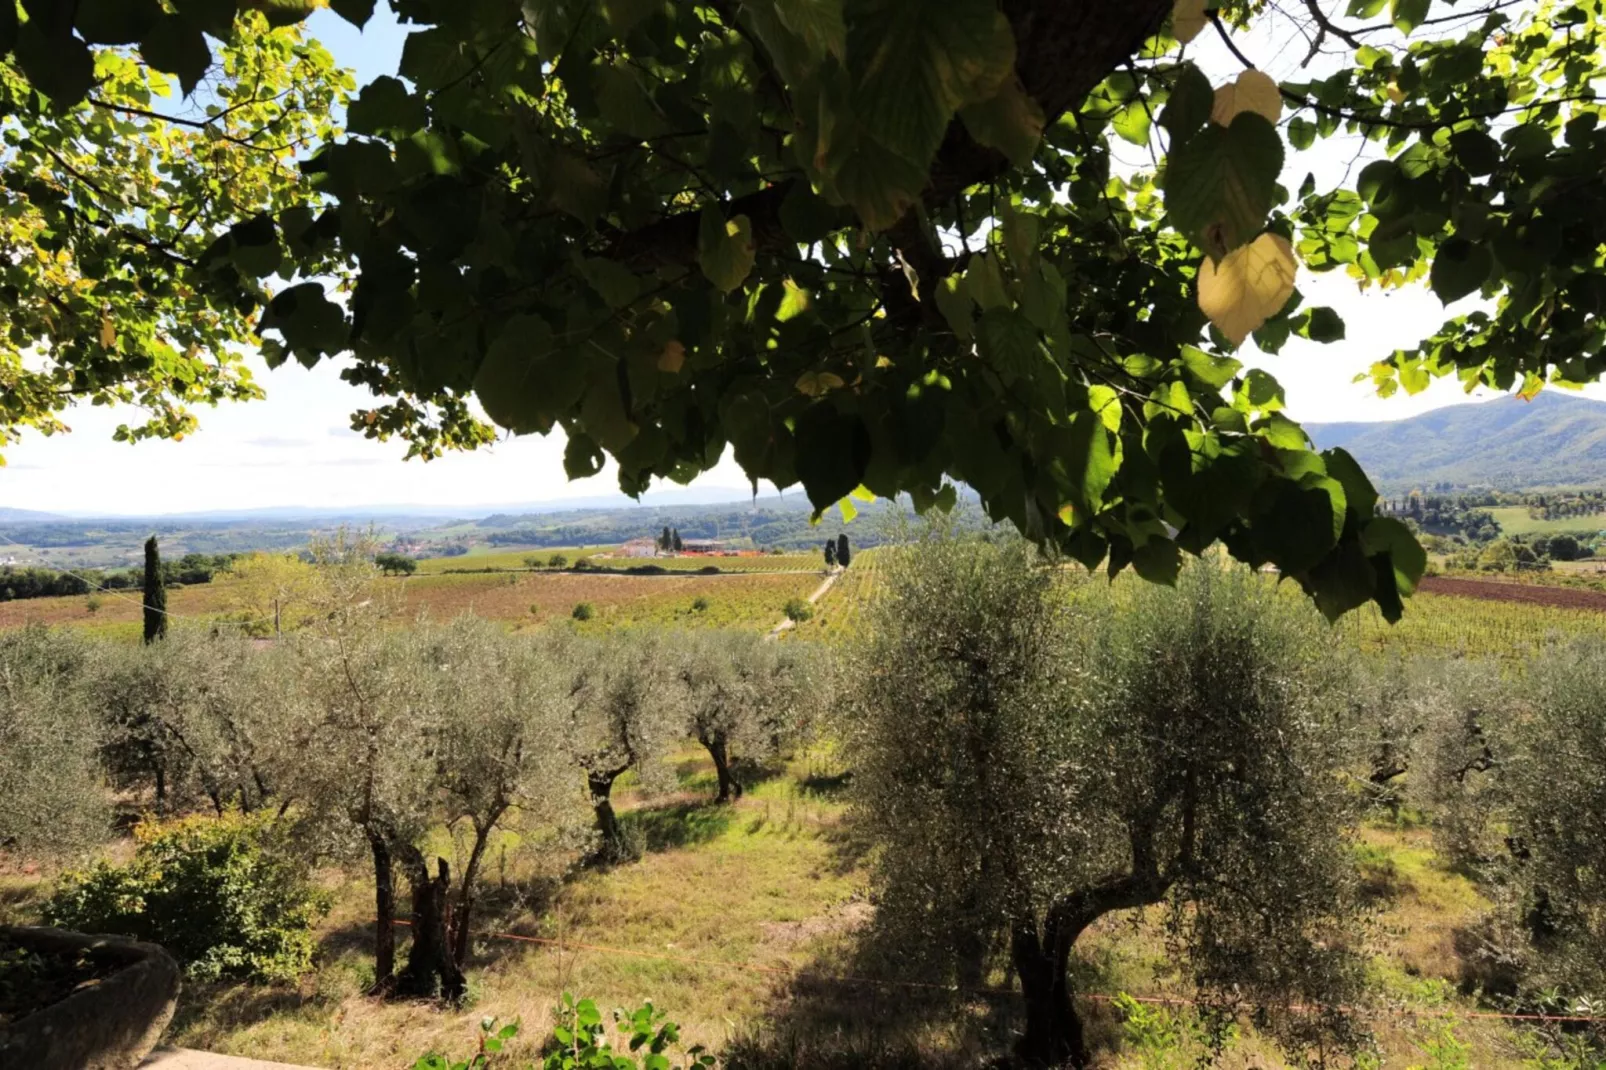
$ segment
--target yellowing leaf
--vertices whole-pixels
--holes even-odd
[[[796,382],[796,386],[799,391],[811,397],[818,397],[832,390],[840,388],[844,385],[844,380],[834,373],[810,371],[803,374]]]
[[[1199,307],[1223,335],[1235,346],[1279,311],[1292,293],[1297,265],[1289,241],[1279,235],[1264,232],[1251,243],[1232,251],[1219,261],[1206,257],[1199,270]]]
[[[657,359],[657,368],[661,371],[672,374],[678,373],[684,365],[685,355],[685,346],[678,340],[672,339],[665,346]]]
[[[699,232],[699,263],[705,276],[722,292],[728,293],[740,286],[750,273],[754,264],[756,250],[748,217],[740,214],[727,221],[712,204],[703,209]]]
[[[1235,116],[1246,111],[1258,114],[1275,124],[1280,118],[1282,107],[1281,93],[1275,80],[1257,70],[1245,70],[1234,83],[1219,87],[1216,91],[1210,120],[1222,126],[1230,126]]]
[[[1181,43],[1186,44],[1195,38],[1203,29],[1208,22],[1206,0],[1176,0],[1172,15],[1172,34]]]
[[[100,324],[99,340],[102,347],[108,349],[114,346],[116,341],[116,335],[115,326],[110,315],[103,313]]]
[[[783,280],[784,295],[775,315],[776,322],[786,322],[807,311],[811,305],[811,298],[809,292],[801,288],[789,277]]]

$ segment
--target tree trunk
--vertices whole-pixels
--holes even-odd
[[[1017,921],[1011,932],[1011,952],[1013,964],[1021,983],[1027,1018],[1025,1032],[1017,1046],[1017,1055],[1027,1067],[1059,1067],[1068,1065],[1081,1070],[1089,1065],[1082,1023],[1073,1005],[1066,968],[1071,939],[1051,914],[1041,938],[1034,920]]]
[[[715,766],[718,784],[717,803],[726,803],[740,798],[744,789],[732,772],[731,764],[728,753],[728,744],[726,735],[721,732],[708,737],[700,737],[701,741],[710,754]]]
[[[461,885],[451,933],[453,961],[460,971],[466,964],[470,938],[470,921],[475,900],[475,891],[478,874],[490,833],[502,813],[498,809],[483,826],[479,822],[475,822],[475,838],[461,878]]]
[[[153,761],[153,766],[155,789],[155,805],[158,815],[166,815],[166,781],[164,765],[158,761]]]
[[[374,868],[376,898],[375,975],[374,994],[388,991],[394,979],[395,945],[395,904],[392,857],[384,837],[375,830],[365,830],[371,849]]]
[[[611,804],[611,787],[619,772],[588,773],[588,784],[601,840],[596,856],[610,860],[620,859],[624,854],[624,842],[617,816]]]
[[[440,998],[453,1002],[460,1001],[466,991],[466,980],[452,957],[448,933],[451,927],[450,872],[446,859],[438,859],[438,875],[431,878],[425,858],[414,846],[408,844],[397,846],[409,882],[412,902],[411,928],[413,940],[406,965],[397,978],[395,989],[397,995],[424,998]]]

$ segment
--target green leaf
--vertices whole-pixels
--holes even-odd
[[[1296,330],[1299,335],[1312,341],[1325,344],[1343,340],[1346,334],[1345,323],[1335,310],[1324,305],[1305,310],[1301,315],[1301,320]]]
[[[1007,381],[1030,376],[1039,357],[1039,336],[1037,330],[1020,314],[1008,307],[996,307],[984,311],[977,326],[978,347],[983,357]]]
[[[349,23],[360,29],[364,27],[373,14],[376,0],[330,0],[330,7],[333,12]]]
[[[806,410],[796,421],[796,468],[808,498],[816,510],[822,511],[846,497],[862,483],[870,451],[869,437],[862,421],[856,417],[840,413],[830,402],[818,402]]]
[[[46,95],[57,108],[64,109],[82,101],[94,82],[94,59],[88,46],[78,38],[68,35],[48,35],[39,28],[40,20],[35,19],[20,25],[17,31],[17,43],[14,57],[17,64],[34,88]],[[0,0],[8,5],[13,0]]]
[[[833,55],[839,60],[845,60],[847,52],[847,33],[842,0],[774,0],[775,12],[784,26],[800,38],[815,56]]]
[[[1461,238],[1451,238],[1439,246],[1430,270],[1430,285],[1436,295],[1447,305],[1479,290],[1488,279],[1493,268],[1493,258],[1487,246],[1481,243],[1473,243]]]
[[[743,214],[726,221],[716,206],[709,205],[702,210],[699,229],[699,264],[705,277],[723,292],[728,293],[741,286],[752,270],[756,255],[749,219]]]
[[[169,17],[160,20],[142,40],[140,46],[141,55],[149,65],[158,70],[176,75],[186,96],[192,92],[211,64],[211,54],[201,30],[179,18]]]
[[[660,4],[660,0],[604,0],[600,5],[603,14],[616,36],[621,39],[652,12]]]
[[[1392,517],[1374,517],[1362,531],[1363,546],[1368,554],[1387,554],[1398,590],[1406,594],[1414,591],[1426,569],[1428,555],[1406,525],[1401,521]]]
[[[965,272],[965,283],[968,294],[983,311],[1009,306],[1011,302],[1005,288],[1001,269],[996,256],[991,253],[984,253],[972,258]]]
[[[1149,142],[1151,122],[1147,101],[1140,95],[1111,118],[1111,126],[1117,135],[1129,143],[1140,146],[1147,146]]]
[[[1403,33],[1409,33],[1422,23],[1427,16],[1431,0],[1390,0],[1390,18],[1396,29]]]
[[[574,432],[569,435],[564,454],[564,466],[566,475],[572,480],[586,478],[600,472],[606,460],[606,455],[591,437],[582,432]],[[582,1018],[580,1024],[587,1025]]]
[[[289,288],[275,296],[264,313],[259,330],[277,329],[289,347],[317,353],[334,354],[346,348],[349,330],[344,311],[325,296],[323,285],[317,282],[307,282]]]
[[[623,133],[643,140],[655,137],[669,131],[664,119],[638,80],[632,68],[622,63],[599,65],[595,70],[597,102],[604,120]]]
[[[128,45],[138,43],[165,14],[158,0],[79,0],[74,17],[74,26],[85,41],[93,45]]]
[[[781,225],[789,237],[801,244],[811,244],[822,239],[838,227],[841,211],[833,208],[812,190],[807,180],[794,180],[780,208]]]
[[[1235,377],[1243,365],[1236,359],[1225,357],[1214,357],[1193,346],[1183,346],[1181,350],[1182,363],[1189,373],[1215,391],[1221,390]]]
[[[16,43],[18,31],[18,15],[16,5],[12,3],[0,3],[0,56],[12,51]]]
[[[848,56],[855,112],[871,141],[923,168],[932,160],[954,114],[966,104],[992,97],[1014,66],[1014,39],[1010,24],[993,0],[952,0],[944,6],[940,17],[934,17],[927,0],[871,0],[850,30]]]
[[[416,89],[424,91],[442,89],[463,77],[473,68],[475,61],[467,50],[467,43],[451,30],[437,27],[408,34],[404,39],[398,70],[400,76],[412,82]]]
[[[1227,128],[1211,123],[1169,156],[1165,178],[1166,207],[1175,227],[1197,246],[1216,259],[1254,239],[1263,230],[1276,194],[1276,183],[1283,161],[1283,145],[1273,125],[1257,113],[1241,112]]]
[[[347,115],[347,129],[351,134],[399,136],[403,137],[424,126],[426,119],[424,103],[409,93],[404,84],[398,79],[385,74],[371,81],[350,105]]]
[[[1500,164],[1501,152],[1499,144],[1484,131],[1477,129],[1467,129],[1451,134],[1450,147],[1457,161],[1468,174],[1479,176],[1491,174]]]
[[[1026,167],[1035,155],[1045,127],[1045,118],[1038,102],[1026,93],[1018,78],[1011,77],[1005,80],[997,92],[985,100],[962,108],[958,114],[971,136],[980,144],[1000,150],[1015,167]]]
[[[1316,140],[1318,129],[1315,124],[1299,116],[1295,116],[1288,121],[1287,132],[1289,143],[1295,148],[1302,151],[1310,148]]]
[[[1331,448],[1321,452],[1321,456],[1328,475],[1337,480],[1343,486],[1348,509],[1363,523],[1373,515],[1378,499],[1376,490],[1359,465],[1348,452],[1340,448]]]
[[[1387,6],[1388,0],[1350,0],[1346,10],[1346,16],[1350,18],[1370,18],[1375,16]]]
[[[1056,462],[1062,465],[1074,498],[1079,506],[1094,511],[1099,507],[1116,471],[1115,455],[1112,450],[1110,433],[1103,416],[1090,410],[1077,411],[1056,442]]]
[[[1176,543],[1168,539],[1152,538],[1143,545],[1134,548],[1132,562],[1133,568],[1145,581],[1175,587],[1181,566],[1181,553]]]
[[[603,258],[585,258],[580,261],[580,271],[587,282],[604,300],[610,308],[617,309],[623,308],[634,302],[640,291],[640,279],[623,264]]]
[[[934,302],[956,336],[962,341],[967,341],[973,336],[973,302],[958,276],[948,276],[938,281],[934,291]]]
[[[1165,106],[1158,119],[1161,126],[1166,129],[1173,139],[1173,149],[1208,122],[1214,103],[1214,90],[1208,78],[1191,62],[1181,66]]]

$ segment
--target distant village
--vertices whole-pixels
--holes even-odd
[[[690,557],[725,557],[760,556],[761,551],[749,548],[735,549],[724,540],[701,538],[682,538],[677,528],[666,526],[657,536],[631,539],[621,545],[618,556],[639,558],[692,556]]]

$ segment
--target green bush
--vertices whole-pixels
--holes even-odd
[[[220,818],[197,817],[166,824],[145,823],[134,830],[138,844],[134,858],[126,867],[99,863],[90,870],[68,874],[43,910],[47,924],[76,931],[124,935],[162,945],[197,979],[292,980],[309,969],[315,949],[312,926],[328,909],[327,899],[310,884],[305,866],[291,856],[282,828],[269,816],[229,813]]]
[[[594,608],[590,602],[582,602],[575,605],[572,611],[572,618],[577,621],[589,621],[594,617],[595,613]]]
[[[813,617],[813,607],[806,599],[794,597],[787,602],[784,608],[785,615],[791,620],[798,623],[806,622]]]
[[[700,596],[693,600],[691,607],[694,612],[704,612],[708,610],[711,604],[709,598]]]
[[[565,568],[568,564],[568,559],[565,554],[558,553],[554,553],[547,559],[547,565],[552,568]]]

